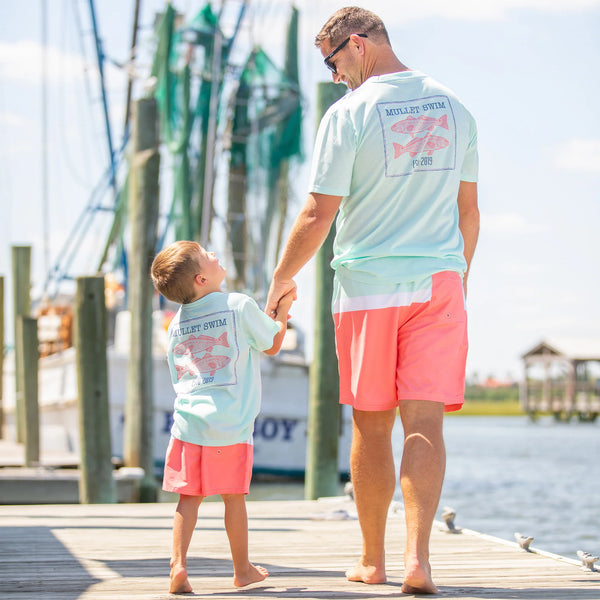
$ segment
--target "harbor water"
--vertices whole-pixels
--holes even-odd
[[[441,520],[442,507],[449,506],[456,511],[455,526],[474,530],[514,542],[515,532],[534,537],[531,547],[578,560],[576,553],[580,549],[598,556],[600,552],[600,423],[559,423],[546,416],[533,423],[526,417],[486,417],[450,416],[445,419],[445,435],[447,454],[447,470],[437,518]],[[303,484],[297,483],[252,483],[250,499],[303,499]],[[402,434],[399,422],[394,432],[394,452],[398,469],[402,448]],[[395,500],[402,501],[398,487]]]
[[[447,470],[440,506],[449,506],[456,510],[456,525],[514,541],[515,532],[534,537],[533,547],[577,560],[576,550],[584,550],[597,556],[600,551],[600,423],[557,422],[549,416],[532,422],[526,417],[456,417],[445,419],[445,435],[447,450]]]

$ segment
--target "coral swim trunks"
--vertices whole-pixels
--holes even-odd
[[[335,326],[340,378],[340,403],[352,405],[356,410],[379,411],[396,408],[401,400],[423,400],[444,402],[446,412],[459,410],[464,402],[465,365],[468,345],[467,336],[467,321],[462,278],[456,272],[440,272],[419,281],[396,284],[366,284],[343,276],[338,269],[335,276],[332,308]]]
[[[163,482],[163,490],[180,494],[204,497],[217,494],[248,494],[252,472],[253,454],[253,446],[249,443],[242,443],[222,447],[202,446],[171,438],[166,454]]]

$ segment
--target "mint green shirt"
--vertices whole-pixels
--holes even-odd
[[[320,123],[315,145],[309,191],[343,197],[337,219],[332,268],[344,270],[345,275],[361,281],[406,281],[447,270],[463,273],[466,269],[463,240],[458,225],[457,195],[460,181],[476,182],[478,173],[477,130],[473,117],[451,91],[424,74],[416,71],[407,71],[370,78],[330,107]]]
[[[279,331],[278,325],[260,309],[253,299],[243,294],[215,292],[181,307],[169,326],[169,343],[167,357],[176,398],[174,405],[174,421],[171,432],[172,436],[183,441],[206,446],[222,446],[251,441],[255,419],[260,409],[261,393],[260,364],[261,352],[272,347],[275,334]]]

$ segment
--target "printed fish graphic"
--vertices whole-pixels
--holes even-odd
[[[403,120],[398,122],[391,126],[391,130],[397,133],[408,134],[412,137],[417,133],[428,130],[430,132],[438,126],[448,130],[447,114],[443,114],[439,119],[423,115],[417,118],[410,116]]]
[[[421,138],[414,138],[404,146],[393,142],[394,152],[395,152],[394,159],[399,157],[405,153],[409,153],[412,158],[419,153],[426,153],[430,156],[437,150],[443,149],[449,145],[448,140],[438,136],[428,135]]]
[[[224,368],[230,361],[230,357],[224,356],[206,354],[205,356],[193,360],[192,363],[181,366],[179,365],[175,365],[177,376],[177,380],[181,379],[185,374],[189,374],[195,376],[201,373],[209,373],[212,377],[217,370]]]
[[[172,352],[176,355],[182,355],[189,354],[194,355],[206,351],[212,350],[216,346],[230,347],[227,338],[227,332],[224,332],[218,339],[210,336],[202,335],[195,336],[191,335],[188,339],[175,346]]]

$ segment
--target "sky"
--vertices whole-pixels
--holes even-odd
[[[521,355],[543,339],[571,355],[600,355],[600,119],[597,111],[600,94],[600,0],[431,0],[427,2],[372,0],[365,4],[385,21],[396,53],[407,66],[427,73],[453,89],[473,114],[478,124],[480,166],[479,195],[482,228],[470,275],[468,296],[470,349],[467,370],[470,378],[520,379],[523,371]],[[11,245],[32,245],[33,294],[39,294],[48,268],[54,264],[109,162],[88,0],[0,0],[0,241],[0,274],[5,276],[6,336],[10,342]],[[304,200],[314,130],[316,83],[331,80],[312,39],[331,13],[347,3],[330,0],[296,0],[300,15],[300,66],[305,112],[304,146],[307,160],[294,177],[293,214]],[[96,0],[96,15],[106,61],[105,72],[111,127],[116,147],[122,140],[127,72],[134,0]],[[240,37],[240,51],[258,43],[282,67],[283,41],[291,3],[286,0],[252,0]],[[156,12],[165,9],[163,0],[143,0],[138,59],[135,66],[134,98],[142,95],[153,47],[152,24]],[[311,262],[298,277],[300,298],[291,315],[299,321],[309,321],[313,309]],[[101,232],[92,228],[77,252],[77,275],[92,274]],[[46,45],[47,83],[44,103],[42,80],[42,5],[47,6]],[[196,0],[181,0],[172,4],[189,17],[205,4]],[[242,2],[227,0],[227,11],[235,12]],[[47,155],[48,175],[44,186],[42,155]],[[47,134],[44,145],[42,120],[45,105]]]

